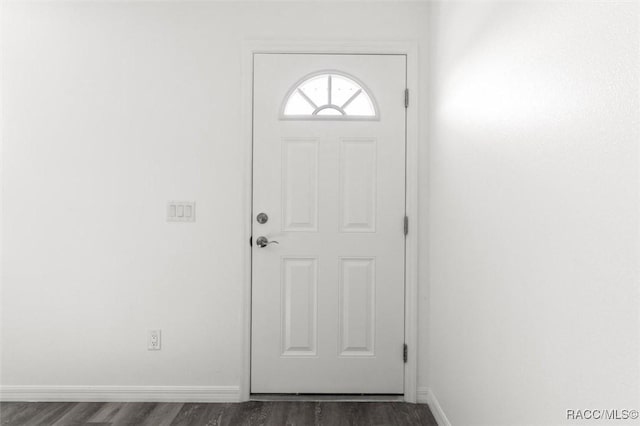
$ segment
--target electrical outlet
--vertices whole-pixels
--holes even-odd
[[[148,335],[148,350],[160,350],[161,348],[161,330],[149,330]]]

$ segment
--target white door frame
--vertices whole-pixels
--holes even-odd
[[[416,403],[417,385],[418,304],[418,156],[419,137],[418,106],[418,46],[416,42],[332,42],[264,41],[245,41],[242,50],[242,112],[243,144],[245,163],[243,188],[244,196],[243,216],[245,220],[244,238],[245,246],[243,253],[244,274],[242,300],[242,375],[240,389],[240,400],[247,401],[250,397],[251,329],[251,276],[252,268],[250,240],[252,229],[252,207],[253,137],[253,58],[256,53],[358,54],[400,54],[407,56],[407,87],[412,95],[406,118],[406,153],[407,157],[406,170],[406,213],[409,218],[409,230],[406,240],[405,269],[405,341],[408,346],[408,360],[405,365],[404,378],[404,401]]]

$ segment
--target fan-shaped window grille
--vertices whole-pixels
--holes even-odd
[[[363,84],[359,82],[353,77],[337,72],[321,72],[304,79],[289,92],[284,104],[282,114],[283,119],[338,120],[344,119],[351,120],[373,120],[378,119],[378,112],[373,98]]]

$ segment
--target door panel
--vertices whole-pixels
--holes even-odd
[[[375,232],[375,218],[377,207],[377,201],[376,182],[377,178],[376,169],[376,138],[363,138],[361,139],[341,139],[340,144],[340,198],[341,232]]]
[[[254,58],[254,110],[253,199],[251,392],[257,393],[403,393],[404,291],[405,119],[404,97],[406,57],[402,55],[336,55],[258,54]],[[277,242],[260,247],[255,243],[260,235]],[[306,91],[296,92],[296,83],[304,80],[306,75],[312,78],[302,85]],[[261,211],[269,216],[265,224],[255,219]],[[283,105],[290,95],[297,105]],[[299,115],[289,116],[290,111],[302,111]],[[317,117],[303,117],[316,111]],[[362,116],[341,116],[343,112]]]
[[[282,149],[282,181],[283,185],[282,206],[282,213],[284,220],[283,231],[288,232],[294,231],[317,232],[318,208],[318,139],[284,139]]]
[[[282,339],[283,345],[282,356],[317,356],[317,258],[282,258],[282,295],[281,306]]]
[[[340,265],[340,356],[374,356],[375,325],[375,258],[340,258]]]

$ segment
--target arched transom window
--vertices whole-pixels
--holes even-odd
[[[282,115],[283,119],[314,119],[337,120],[343,119],[360,120],[374,120],[378,118],[378,111],[372,96],[362,83],[357,82],[355,78],[338,72],[332,71],[314,74],[304,79],[293,87],[286,98],[283,106]]]

